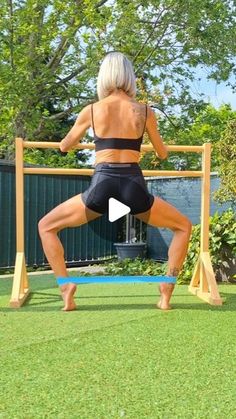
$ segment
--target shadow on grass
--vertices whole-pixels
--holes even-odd
[[[151,311],[156,310],[162,312],[161,310],[158,310],[155,304],[149,303],[151,304],[119,304],[115,305],[110,304],[104,305],[78,305],[77,309],[72,312],[97,312],[116,311],[147,310]],[[215,306],[211,306],[202,304],[172,304],[173,309],[165,312],[173,313],[180,310],[182,311],[186,310],[199,311],[216,311],[220,312],[231,311],[236,311],[231,308],[225,308]],[[43,313],[50,312],[59,312],[62,310],[62,306],[54,306],[46,307],[44,302],[44,305],[35,307],[29,306],[25,306],[19,309],[5,308],[0,309],[2,313],[19,312],[23,313],[28,312],[35,313],[39,312]]]
[[[94,299],[100,299],[107,298],[105,299],[122,298],[136,298],[159,297],[152,294],[148,295],[112,295],[88,296],[76,297],[78,307],[76,311],[88,311],[92,312],[101,311],[148,310],[156,310],[156,304],[151,302],[149,303],[136,303],[100,304],[80,304],[81,300]],[[209,311],[214,311],[225,312],[236,311],[236,294],[228,293],[220,293],[225,302],[222,306],[214,306],[202,301],[198,302],[197,298],[190,294],[181,294],[174,295],[172,305],[173,309],[169,312],[175,312],[176,310]],[[59,312],[63,305],[63,303],[60,295],[48,293],[40,293],[36,292],[31,294],[24,306],[18,309],[14,309],[9,307],[0,308],[0,312],[47,312],[52,311]],[[191,303],[178,302],[179,297],[183,298],[190,297],[196,299]],[[55,306],[50,305],[53,303],[59,303]]]
[[[43,280],[41,284],[38,282],[36,285],[33,280],[29,280],[30,288],[31,289],[33,293],[39,291],[37,290],[41,291],[51,289],[58,289],[58,285],[55,282],[49,281],[47,283],[43,283]],[[10,295],[12,290],[12,280],[6,279],[0,279],[0,296],[2,297],[8,295]]]

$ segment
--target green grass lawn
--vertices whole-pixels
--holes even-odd
[[[236,418],[236,287],[232,285],[220,285],[221,296],[227,301],[222,307],[210,306],[188,293],[186,286],[177,286],[172,300],[173,310],[166,313],[156,309],[157,288],[155,284],[136,284],[84,285],[79,287],[77,294],[78,311],[68,313],[61,312],[62,303],[59,292],[52,275],[31,276],[32,294],[25,306],[18,310],[8,308],[11,285],[11,279],[0,279],[0,418],[18,418],[109,419],[116,418],[149,419]]]

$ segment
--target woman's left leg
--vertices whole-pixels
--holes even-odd
[[[187,252],[191,233],[192,225],[189,219],[170,204],[159,198],[155,197],[152,207],[148,211],[134,215],[139,219],[150,225],[157,227],[163,227],[172,230],[174,234],[168,252],[168,265],[167,276],[172,276],[176,277],[182,268]],[[174,284],[160,283],[161,300],[158,305],[158,307],[165,310],[170,308],[169,302],[174,288]]]
[[[76,227],[87,223],[101,216],[101,214],[88,209],[84,204],[81,198],[81,193],[60,204],[47,214],[39,221],[38,228],[44,252],[51,267],[56,277],[67,277],[68,275],[66,268],[64,257],[64,250],[61,242],[57,235],[59,231],[67,227]],[[76,290],[75,284],[67,284],[60,287],[65,305],[64,310],[67,311],[75,309],[75,305],[73,297]]]

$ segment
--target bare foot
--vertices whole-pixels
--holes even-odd
[[[169,303],[175,285],[173,284],[165,283],[161,283],[159,287],[159,288],[161,295],[160,301],[157,303],[157,307],[162,310],[169,310],[172,308]]]
[[[76,309],[76,305],[73,297],[76,290],[76,285],[72,283],[71,283],[61,286],[61,291],[63,300],[65,305],[62,311],[72,311]]]
[[[170,310],[173,308],[167,303],[163,302],[162,297],[158,303],[157,302],[157,307],[162,310]]]

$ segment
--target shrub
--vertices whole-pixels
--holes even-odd
[[[236,254],[236,219],[234,210],[230,209],[221,214],[215,213],[210,219],[210,226],[209,245],[210,253],[214,271],[218,270],[223,264],[226,257],[226,253],[230,253],[232,256]],[[195,225],[193,229],[192,235],[189,247],[189,251],[182,270],[179,276],[179,283],[188,283],[191,279],[194,267],[198,258],[200,250],[200,225]],[[235,274],[232,278],[236,278]]]
[[[210,235],[209,246],[214,272],[221,267],[225,260],[226,256],[226,249],[232,256],[236,254],[236,219],[235,214],[231,208],[220,215],[217,212],[214,216],[210,217]],[[151,275],[162,275],[166,273],[167,268],[167,264],[160,263],[147,259],[143,260],[136,258],[135,260],[127,259],[110,263],[105,266],[105,275]],[[189,283],[191,279],[194,267],[198,259],[200,250],[200,225],[194,225],[191,240],[189,246],[189,251],[182,270],[178,278],[178,284],[184,284]],[[236,278],[235,274],[232,278]]]
[[[126,258],[126,259],[117,261],[110,263],[105,266],[105,274],[117,276],[115,275],[126,275],[130,276],[135,275],[143,275],[147,276],[160,275],[164,275],[166,271],[166,264],[157,263],[154,260],[137,258],[133,259]]]

